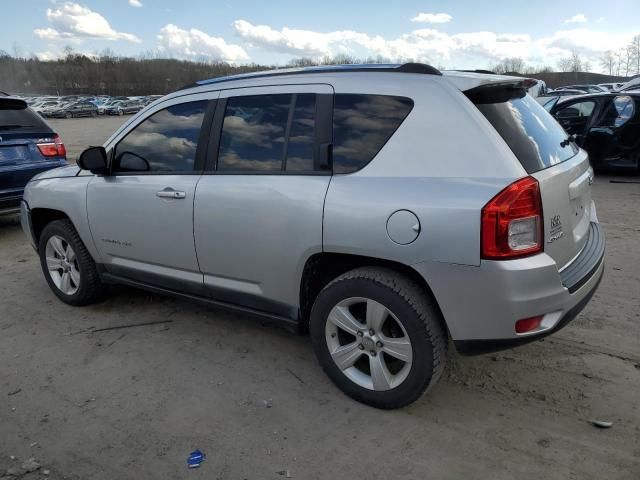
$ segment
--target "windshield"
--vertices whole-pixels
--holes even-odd
[[[476,104],[477,108],[481,111],[505,141],[528,173],[534,173],[567,160],[575,155],[578,151],[577,147],[568,140],[567,134],[551,115],[531,97],[527,95],[502,102]]]

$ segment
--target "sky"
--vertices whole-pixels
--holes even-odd
[[[604,51],[624,48],[634,35],[640,34],[640,0],[475,1],[351,0],[282,1],[276,0],[21,0],[0,0],[4,19],[0,43],[1,50],[22,56],[36,55],[42,59],[57,58],[68,45],[75,51],[90,54],[109,49],[119,55],[134,56],[144,53],[183,59],[283,65],[293,58],[320,58],[326,55],[346,54],[360,58],[381,56],[395,61],[414,60],[446,68],[486,68],[507,57],[522,57],[531,66],[557,66],[557,62],[575,48],[591,62],[593,71],[600,71],[599,59]]]

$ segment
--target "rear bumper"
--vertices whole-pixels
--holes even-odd
[[[603,229],[596,223],[592,223],[589,241],[580,254],[560,273],[552,257],[545,254],[509,261],[482,261],[480,267],[446,264],[427,263],[414,266],[428,281],[445,318],[451,336],[458,351],[464,354],[486,353],[512,347],[533,341],[555,332],[570,322],[586,305],[595,292],[603,275],[605,247]],[[516,320],[545,315],[541,325],[534,331],[521,334],[515,332]]]
[[[21,189],[14,192],[13,191],[11,196],[6,196],[0,197],[0,215],[7,215],[17,213],[20,211],[20,203],[22,196],[24,190]]]

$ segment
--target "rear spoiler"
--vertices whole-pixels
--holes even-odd
[[[530,78],[496,74],[492,73],[487,73],[475,71],[443,71],[443,76],[452,84],[462,92],[466,92],[479,87],[495,85],[500,85],[504,86],[509,85],[516,86],[519,88],[529,89],[537,84],[538,80]]]
[[[489,83],[472,88],[463,92],[474,104],[481,104],[502,103],[510,100],[524,97],[527,93],[528,89],[536,85],[538,81],[531,79],[525,79],[515,82],[503,82]]]

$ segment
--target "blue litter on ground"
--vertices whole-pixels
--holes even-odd
[[[198,468],[206,458],[206,455],[204,454],[199,450],[195,450],[189,454],[187,461],[188,468]]]

